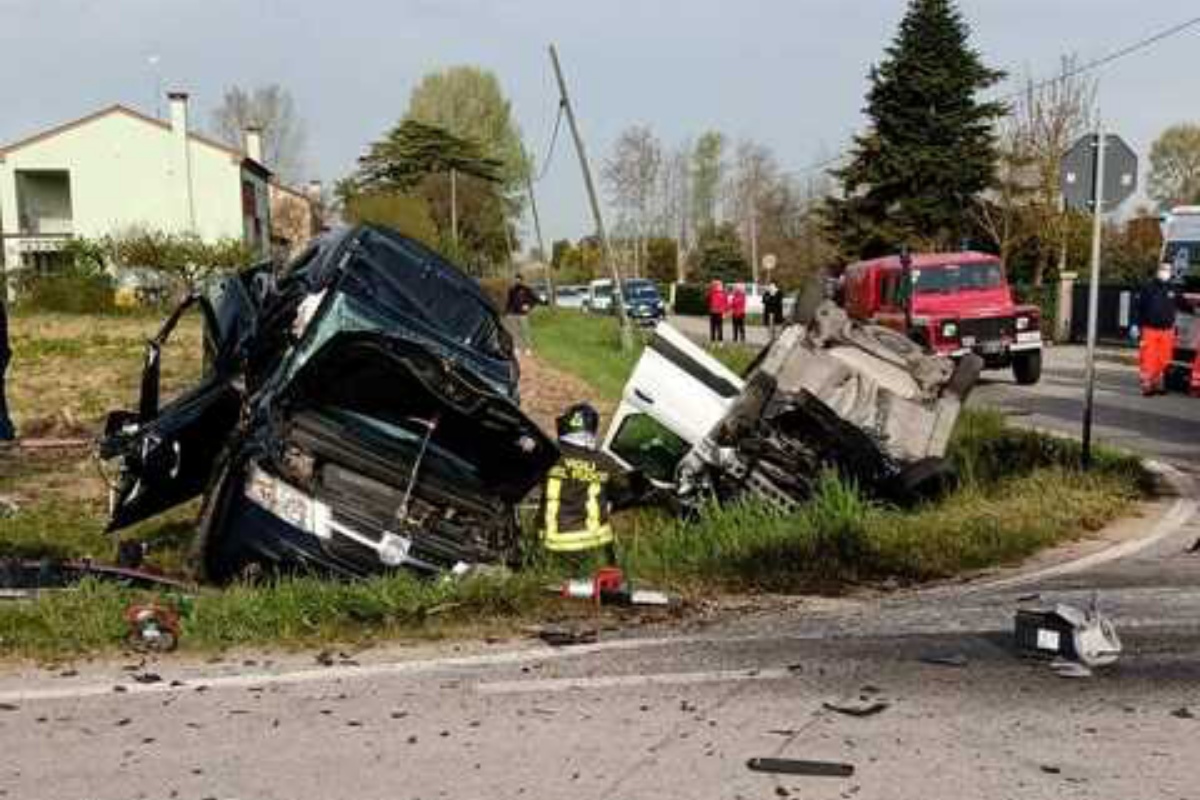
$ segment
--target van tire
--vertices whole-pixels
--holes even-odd
[[[1013,371],[1016,382],[1021,385],[1029,385],[1036,384],[1040,379],[1042,368],[1042,350],[1038,349],[1013,355]]]

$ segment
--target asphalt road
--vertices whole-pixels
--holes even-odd
[[[1200,781],[1200,555],[1184,552],[1200,535],[1195,517],[1180,529],[1165,528],[1152,547],[1090,569],[1000,589],[956,586],[839,600],[801,599],[781,610],[734,613],[685,625],[608,633],[598,645],[556,650],[523,642],[366,651],[331,667],[317,665],[311,655],[230,657],[219,663],[88,664],[0,674],[0,797],[48,800],[156,798],[356,798],[688,798],[1164,798],[1192,800]],[[1058,678],[1042,663],[1020,659],[1011,645],[1012,614],[1021,603],[1088,602],[1095,591],[1123,637],[1124,652],[1117,664],[1081,681]],[[1104,367],[1098,415],[1100,438],[1194,466],[1198,400],[1139,398],[1129,366]],[[996,380],[981,388],[974,401],[999,405],[1047,427],[1072,428],[1079,412],[1077,370],[1064,349],[1051,354],[1044,383],[1031,389]],[[848,778],[782,776],[752,772],[746,760],[765,756],[838,761],[855,767]],[[887,705],[872,716],[856,717],[827,707]],[[1196,508],[1185,496],[1174,511],[1185,520]],[[927,662],[942,655],[962,660],[959,667]]]

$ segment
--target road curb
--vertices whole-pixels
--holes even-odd
[[[1146,521],[1145,534],[1112,545],[1101,550],[1072,560],[998,578],[983,577],[976,581],[955,587],[958,592],[966,594],[1018,587],[1055,577],[1076,574],[1116,560],[1133,556],[1170,538],[1190,522],[1200,509],[1200,504],[1196,500],[1196,483],[1190,476],[1168,463],[1148,459],[1143,461],[1144,466],[1155,475],[1163,496],[1176,498],[1155,519]],[[1126,522],[1126,518],[1110,523],[1114,525]]]

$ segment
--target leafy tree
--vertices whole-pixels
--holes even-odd
[[[709,226],[700,232],[697,250],[694,256],[695,264],[692,274],[701,281],[720,280],[724,282],[736,282],[749,280],[749,265],[743,253],[741,243],[734,225],[726,222],[719,225]]]
[[[232,272],[254,263],[257,253],[242,240],[234,238],[207,241],[192,233],[173,233],[156,230],[132,228],[105,239],[104,246],[113,264],[120,267],[148,269],[163,275],[176,284],[181,293],[196,291],[204,281],[217,274]]]
[[[243,136],[247,128],[256,127],[262,130],[265,165],[290,183],[301,180],[304,168],[306,137],[305,125],[298,113],[291,93],[276,83],[247,90],[237,86],[226,89],[221,102],[212,115],[212,124],[215,136],[237,148],[243,147]]]
[[[902,243],[922,247],[956,246],[970,223],[967,213],[977,195],[992,184],[996,157],[993,124],[1006,111],[1000,103],[978,101],[975,95],[996,83],[1004,74],[988,68],[968,43],[969,28],[951,0],[912,0],[883,62],[871,70],[867,104],[868,130],[855,139],[852,162],[834,173],[841,183],[844,195],[828,199],[829,227],[845,256],[856,257],[895,251]]]
[[[646,240],[646,277],[661,283],[676,282],[678,266],[678,244],[675,239],[667,237],[654,237]]]
[[[506,193],[515,195],[520,192],[529,167],[522,145],[520,131],[513,117],[510,102],[504,95],[497,77],[490,71],[474,66],[455,66],[426,74],[412,92],[405,118],[439,127],[460,138],[477,143],[485,157],[499,162],[501,182]]]
[[[372,144],[359,162],[359,169],[349,184],[339,184],[341,193],[346,201],[358,194],[372,194],[374,207],[378,210],[380,196],[418,197],[423,201],[436,226],[436,240],[440,249],[451,258],[482,269],[483,264],[506,264],[511,242],[516,238],[509,220],[515,217],[510,200],[501,193],[502,163],[485,155],[477,142],[459,137],[439,127],[405,118],[381,140]],[[412,230],[422,232],[421,227],[410,217],[407,222]],[[395,201],[392,210],[398,210],[404,201]],[[453,234],[455,214],[457,218],[457,237]]]
[[[1149,193],[1163,208],[1200,202],[1200,124],[1184,123],[1171,126],[1162,133],[1152,146],[1150,156],[1151,168],[1148,183]]]
[[[429,205],[423,197],[406,193],[354,193],[345,201],[344,216],[351,222],[384,225],[431,247],[437,247],[439,243],[438,231],[431,214]]]
[[[459,137],[442,128],[406,119],[393,128],[383,139],[370,145],[368,152],[359,159],[359,168],[355,181],[360,190],[376,192],[396,191],[407,192],[415,189],[427,176],[445,174],[453,170],[465,176],[472,176],[488,182],[499,182],[501,162],[485,156],[477,142]]]

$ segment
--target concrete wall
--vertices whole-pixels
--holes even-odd
[[[138,226],[182,233],[194,229],[183,189],[186,171],[177,138],[168,129],[117,111],[9,153],[0,162],[0,220],[5,234],[18,232],[15,172],[22,170],[69,170],[74,235],[96,237]],[[188,145],[196,233],[206,239],[244,236],[241,195],[241,159],[229,152],[189,138]],[[17,263],[10,248],[6,262],[11,266]]]

